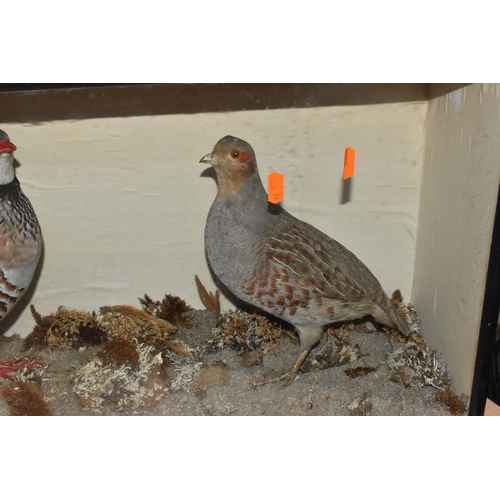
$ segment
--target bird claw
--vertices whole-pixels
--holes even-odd
[[[306,358],[310,350],[310,346],[301,352],[291,368],[280,376],[272,378],[261,378],[261,380],[255,380],[250,382],[255,386],[253,387],[261,386],[265,385],[269,383],[275,383],[285,381],[278,389],[282,389],[290,385],[294,381],[297,374],[303,362]]]
[[[0,393],[7,392],[12,392],[17,390],[20,388],[14,387],[10,387],[0,386]]]
[[[255,387],[260,387],[272,383],[276,383],[280,382],[285,381],[278,389],[282,389],[286,387],[292,383],[295,379],[297,372],[292,370],[290,370],[277,377],[268,378],[270,377],[252,377],[249,382]]]
[[[38,365],[31,363],[23,363],[23,361],[27,361],[27,358],[23,357],[20,357],[7,362],[0,362],[0,377],[10,380],[15,380],[8,373],[17,371],[24,368],[34,369],[38,368]]]

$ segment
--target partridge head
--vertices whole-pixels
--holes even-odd
[[[19,181],[16,176],[13,164],[13,154],[16,148],[4,131],[0,129],[0,321],[9,314],[29,287],[38,264],[42,248],[42,237],[40,227],[32,205],[21,189]],[[33,365],[20,363],[20,358],[7,363],[0,363],[0,376],[11,378],[6,373],[18,370],[26,366],[33,367]],[[0,391],[8,389],[0,387]]]
[[[339,243],[314,227],[294,217],[280,206],[270,204],[258,172],[255,152],[247,142],[233,136],[225,136],[215,146],[213,151],[199,161],[213,166],[217,175],[218,191],[208,215],[205,230],[205,248],[208,262],[217,278],[239,299],[286,321],[294,326],[299,336],[300,346],[298,357],[290,370],[275,380],[286,380],[286,385],[292,381],[312,347],[320,340],[325,326],[334,323],[369,317],[383,325],[397,329],[407,337],[411,333],[406,321],[390,301],[375,276],[355,255]]]

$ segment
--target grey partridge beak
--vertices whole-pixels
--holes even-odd
[[[202,157],[199,162],[202,163],[206,163],[212,165],[214,164],[214,158],[212,153],[209,153]]]

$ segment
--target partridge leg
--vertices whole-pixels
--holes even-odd
[[[30,363],[21,363],[27,359],[22,357],[21,358],[17,358],[7,362],[0,362],[0,377],[10,380],[13,380],[13,377],[8,374],[11,372],[15,372],[23,368],[36,369],[38,365]],[[0,392],[5,392],[15,390],[15,388],[0,386]]]
[[[275,383],[280,382],[284,380],[285,382],[280,388],[286,387],[292,383],[302,364],[311,350],[311,346],[305,350],[301,352],[294,363],[290,369],[281,375],[277,377],[269,379],[258,381],[251,382],[255,386],[261,386],[266,385],[269,383]]]
[[[315,329],[305,329],[296,327],[299,336],[301,348],[300,352],[296,360],[290,369],[278,377],[251,383],[255,386],[262,386],[271,383],[286,381],[280,388],[286,387],[292,383],[302,364],[307,357],[311,349],[321,338],[323,328]]]

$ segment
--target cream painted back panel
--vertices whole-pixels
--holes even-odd
[[[285,208],[344,244],[371,268],[389,294],[398,287],[408,301],[412,286],[419,194],[423,160],[424,126],[427,102],[362,106],[96,119],[28,124],[13,124],[4,127],[18,148],[14,156],[21,164],[17,174],[39,217],[45,240],[45,253],[41,275],[33,294],[25,302],[33,303],[41,313],[50,313],[60,305],[93,311],[104,305],[124,303],[139,306],[138,297],[146,293],[159,300],[167,293],[178,295],[194,307],[202,308],[194,282],[195,273],[210,290],[215,288],[205,259],[203,237],[206,216],[216,193],[215,180],[200,176],[207,165],[197,163],[227,133],[249,141],[256,151],[260,172],[267,187],[267,174],[277,169],[285,175]],[[350,203],[340,204],[344,151],[347,146],[357,149],[356,175],[353,180]],[[27,307],[16,312],[1,325],[24,336],[31,332],[34,322]],[[226,299],[222,306],[227,309],[232,306]]]

